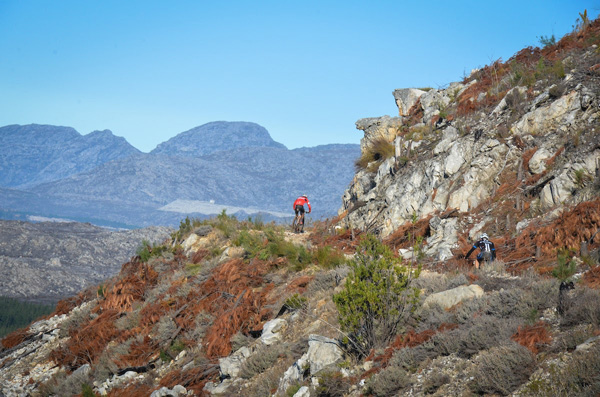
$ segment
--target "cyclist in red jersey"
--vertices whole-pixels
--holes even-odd
[[[311,206],[309,201],[306,195],[302,195],[296,199],[293,205],[293,206],[295,213],[295,217],[296,215],[297,217],[300,212],[302,219],[302,228],[303,230],[304,215],[305,211],[304,206],[306,204],[308,208],[308,213],[311,213]]]

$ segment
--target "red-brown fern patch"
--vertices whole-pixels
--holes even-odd
[[[589,287],[592,288],[600,289],[600,266],[596,266],[585,273],[583,277],[584,284]]]
[[[146,384],[140,383],[133,383],[135,384],[130,384],[123,388],[117,387],[112,389],[107,393],[107,397],[121,397],[125,396],[130,397],[146,397],[151,395],[153,391],[157,389],[156,387],[152,387]]]
[[[5,336],[1,341],[1,344],[4,349],[9,349],[14,347],[20,344],[27,339],[29,327],[18,329]]]
[[[400,248],[407,248],[412,246],[416,242],[416,238],[421,237],[424,239],[430,235],[430,229],[429,222],[433,215],[419,220],[414,224],[412,222],[408,222],[402,225],[384,240],[384,244],[388,246],[395,252]]]
[[[305,275],[299,277],[295,279],[291,282],[289,284],[286,288],[286,291],[289,292],[303,294],[306,289],[308,285],[314,278],[314,276]]]
[[[217,380],[219,369],[217,364],[209,364],[196,367],[185,371],[179,370],[175,370],[168,373],[161,379],[160,384],[161,387],[165,387],[172,388],[177,385],[183,385],[188,391],[192,390],[195,396],[200,396],[211,395],[203,390],[205,385],[210,381]]]
[[[141,341],[135,341],[130,345],[128,354],[123,355],[117,360],[114,362],[121,368],[147,365],[157,353],[159,347],[157,342],[153,341],[147,334]]]
[[[537,354],[542,347],[551,343],[552,339],[548,331],[548,324],[542,321],[539,321],[535,324],[521,327],[520,325],[517,332],[510,338],[514,341],[529,349],[532,353]]]
[[[105,298],[99,305],[104,309],[115,309],[121,311],[131,311],[133,302],[142,300],[147,289],[155,286],[158,280],[158,273],[151,267],[144,263],[138,261],[130,262],[124,264],[120,273],[121,279],[117,281],[112,285],[108,285],[104,293]]]
[[[77,368],[86,363],[93,364],[96,359],[99,355],[106,347],[109,342],[123,336],[123,332],[118,330],[115,325],[115,321],[119,316],[119,311],[112,309],[103,312],[96,318],[80,328],[70,331],[70,338],[63,345],[51,352],[50,357],[54,362],[71,370]]]

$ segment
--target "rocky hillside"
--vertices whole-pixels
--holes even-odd
[[[6,395],[63,395],[156,396],[209,395],[236,396],[469,396],[473,395],[550,396],[595,396],[600,394],[600,208],[599,145],[600,21],[589,21],[584,13],[575,31],[549,47],[525,49],[506,62],[497,61],[445,89],[401,89],[394,92],[401,116],[359,120],[357,127],[365,133],[356,174],[337,219],[318,223],[304,234],[292,234],[279,225],[237,220],[224,214],[209,220],[183,222],[171,240],[144,252],[123,265],[119,275],[58,304],[55,314],[3,338],[0,353],[0,392]],[[496,244],[499,260],[478,269],[463,258],[480,232],[486,232]]]
[[[14,188],[22,188],[46,182],[58,180],[77,173],[87,171],[112,160],[124,158],[139,152],[123,138],[114,136],[110,131],[95,131],[86,135],[81,135],[72,128],[46,125],[33,125],[11,125],[0,128],[0,146],[4,149],[0,153],[0,186]]]
[[[96,285],[118,273],[121,264],[132,257],[145,240],[151,243],[160,243],[169,237],[170,228],[162,227],[154,227],[124,231],[111,231],[88,224],[65,222],[48,222],[34,223],[15,221],[0,221],[0,272],[3,276],[0,280],[0,295],[25,300],[47,303],[55,303],[59,300],[74,295],[89,285]]]
[[[347,226],[369,231],[393,240],[402,235],[414,217],[420,221],[427,244],[427,254],[443,262],[465,249],[480,232],[486,232],[510,252],[499,252],[506,259],[554,259],[556,249],[566,244],[571,248],[578,248],[580,243],[591,238],[594,221],[586,221],[573,236],[557,236],[552,240],[540,235],[542,228],[565,221],[560,215],[579,204],[596,206],[600,187],[600,55],[594,42],[596,25],[590,25],[585,32],[567,36],[555,45],[543,48],[526,48],[504,63],[500,61],[474,72],[462,82],[450,84],[446,89],[400,89],[393,91],[400,115],[358,120],[357,128],[365,133],[361,142],[362,156],[357,165],[360,169],[344,196],[340,216]]]

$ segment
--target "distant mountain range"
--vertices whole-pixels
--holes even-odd
[[[43,125],[13,125],[0,128],[0,217],[6,219],[25,219],[33,215],[64,218],[120,227],[139,227],[153,224],[174,225],[187,215],[202,217],[214,214],[216,207],[243,215],[262,213],[263,219],[270,220],[291,212],[292,202],[299,194],[308,194],[316,217],[335,215],[341,203],[341,195],[354,176],[354,161],[360,154],[359,145],[339,144],[289,150],[283,144],[273,141],[266,129],[255,123],[218,121],[206,124],[182,133],[158,145],[151,153],[142,153],[122,138],[114,136],[110,131],[96,131],[83,136],[72,128]]]

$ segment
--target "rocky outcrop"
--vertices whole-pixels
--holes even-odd
[[[597,125],[600,117],[598,91],[600,87],[595,80],[583,80],[578,69],[574,69],[561,81],[552,85],[536,84],[534,90],[519,85],[506,90],[497,102],[486,106],[481,105],[493,94],[482,92],[474,96],[477,80],[472,77],[465,83],[452,83],[447,88],[427,90],[405,89],[394,90],[394,96],[401,116],[360,119],[356,127],[364,133],[361,143],[362,151],[368,150],[370,142],[382,138],[395,145],[395,155],[380,161],[374,172],[372,167],[358,172],[342,198],[343,204],[338,213],[346,226],[378,234],[384,238],[409,222],[453,211],[457,214],[481,213],[483,205],[489,206],[501,189],[509,189],[508,178],[513,178],[513,186],[523,185],[521,194],[514,194],[511,199],[521,206],[526,200],[529,206],[543,211],[566,205],[574,205],[593,197],[591,182],[600,170],[600,148],[597,144],[597,132],[589,125]],[[474,228],[469,222],[433,217],[430,222],[425,250],[427,255],[442,261],[452,256],[452,250],[457,248],[459,230]],[[463,116],[465,103],[479,109]],[[493,220],[489,218],[478,227],[479,231]],[[520,219],[507,225],[514,229]],[[407,249],[403,249],[403,255],[410,255]],[[480,223],[483,216],[479,216],[476,223]],[[588,51],[585,56],[594,56]]]

